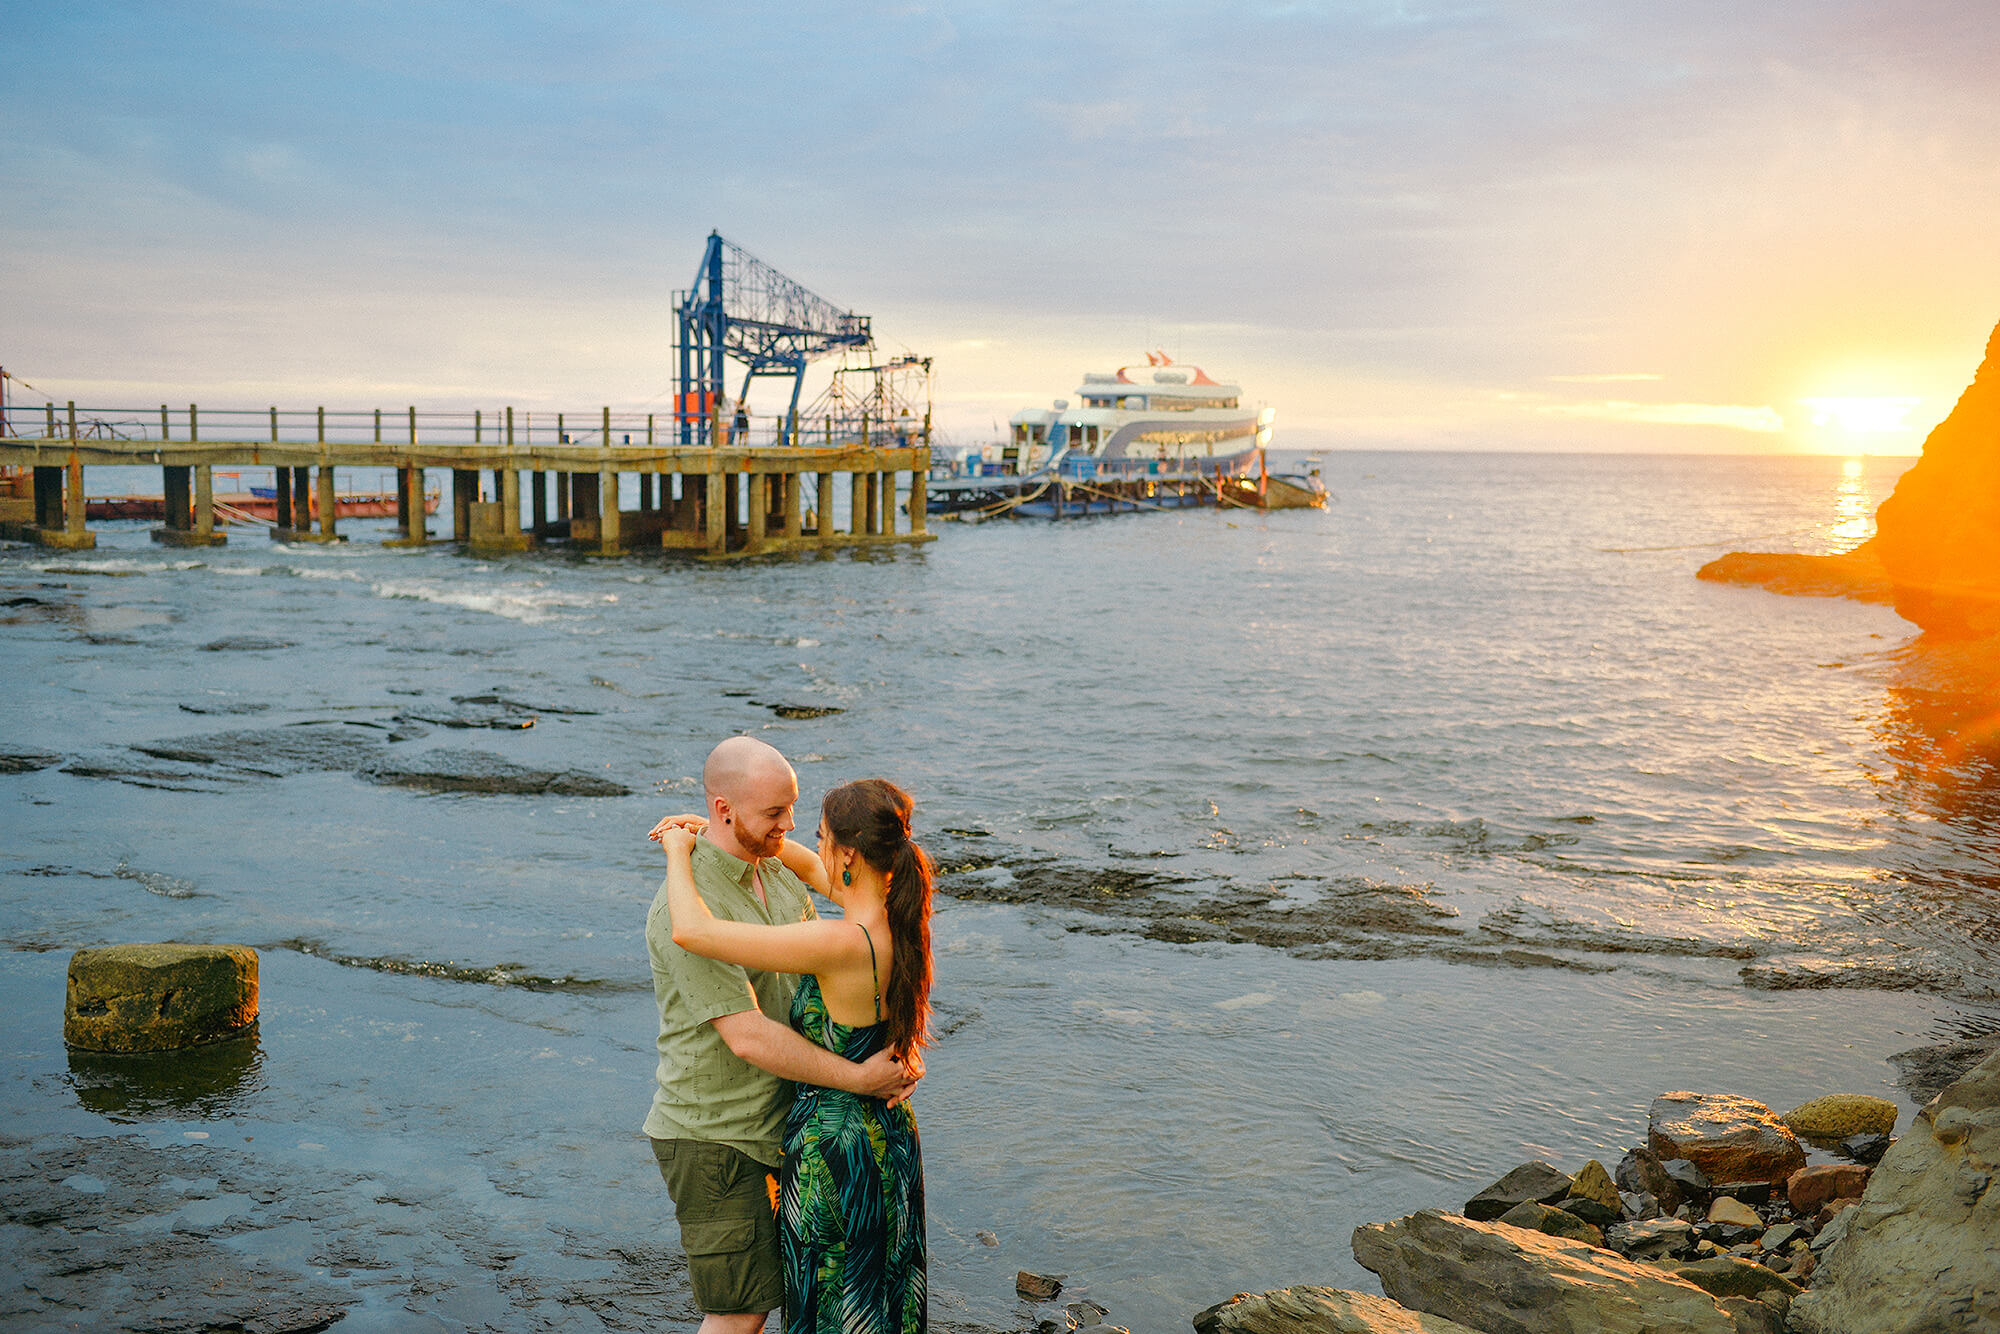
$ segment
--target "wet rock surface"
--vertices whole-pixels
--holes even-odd
[[[553,771],[530,768],[479,751],[431,751],[406,760],[372,765],[357,771],[367,782],[437,793],[611,797],[630,795],[630,789],[614,781],[575,771]]]
[[[1989,1034],[1945,1044],[1910,1049],[1892,1054],[1887,1060],[1901,1072],[1896,1082],[1919,1104],[1925,1104],[2000,1049],[2000,1034]]]
[[[140,1332],[230,1330],[301,1334],[323,1329],[377,1327],[549,1331],[574,1329],[577,1309],[588,1310],[605,1329],[639,1331],[696,1324],[678,1248],[640,1244],[605,1254],[551,1225],[557,1244],[526,1247],[506,1227],[452,1197],[404,1200],[375,1180],[318,1166],[293,1170],[265,1158],[198,1145],[158,1148],[137,1137],[97,1138],[0,1136],[0,1240],[20,1281],[0,1286],[0,1326],[28,1329],[63,1328]]]

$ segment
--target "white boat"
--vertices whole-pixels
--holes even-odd
[[[1245,406],[1240,387],[1215,380],[1199,367],[1175,365],[1164,353],[1154,353],[1144,366],[1125,366],[1112,373],[1087,373],[1073,400],[1056,400],[1050,408],[1024,410],[1011,417],[1008,439],[935,462],[929,481],[929,508],[939,513],[992,511],[1058,517],[1070,513],[1242,503],[1242,479],[1260,477],[1275,415],[1274,409]]]

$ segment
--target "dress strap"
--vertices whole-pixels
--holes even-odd
[[[863,931],[864,937],[867,941],[871,960],[871,980],[874,986],[875,1023],[881,1023],[881,999],[876,964],[876,955],[871,935],[865,926],[857,922],[857,927]]]

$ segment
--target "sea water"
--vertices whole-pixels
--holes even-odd
[[[364,1314],[421,1312],[450,1326],[615,1329],[673,1310],[671,1210],[639,1131],[651,1090],[654,1020],[641,929],[662,865],[645,832],[661,814],[698,808],[701,757],[720,736],[750,731],[793,759],[808,829],[826,787],[882,773],[918,795],[918,831],[944,866],[935,924],[937,1039],[917,1102],[929,1191],[933,1308],[942,1321],[1020,1328],[1015,1271],[1055,1272],[1135,1330],[1170,1330],[1231,1293],[1299,1282],[1375,1288],[1348,1251],[1354,1225],[1462,1200],[1526,1157],[1572,1169],[1642,1141],[1648,1101],[1668,1088],[1740,1093],[1782,1109],[1832,1090],[1898,1098],[1892,1053],[2000,1028],[2000,765],[1976,737],[1978,673],[1881,606],[1698,583],[1694,570],[1724,549],[1836,551],[1863,539],[1906,459],[1332,453],[1326,511],[1173,513],[1051,523],[936,524],[938,541],[908,550],[740,561],[384,549],[385,523],[345,522],[340,546],[277,545],[252,529],[209,551],[156,548],[143,524],[103,523],[94,552],[0,549],[0,752],[41,755],[0,776],[5,1112],[11,1135],[130,1136],[238,1155],[285,1179],[349,1182],[326,1216],[386,1259],[331,1268],[314,1222],[237,1233],[229,1246],[350,1283]],[[63,1053],[63,968],[79,946],[164,939],[249,943],[261,951],[263,1017],[254,1049],[212,1078],[156,1088]],[[523,791],[466,790],[497,773]]]

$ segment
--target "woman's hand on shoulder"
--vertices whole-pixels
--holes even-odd
[[[664,848],[672,849],[666,838],[670,832],[683,831],[689,835],[690,841],[686,846],[692,847],[691,839],[705,831],[709,820],[700,814],[680,814],[664,817],[648,834],[650,841],[661,842]]]

